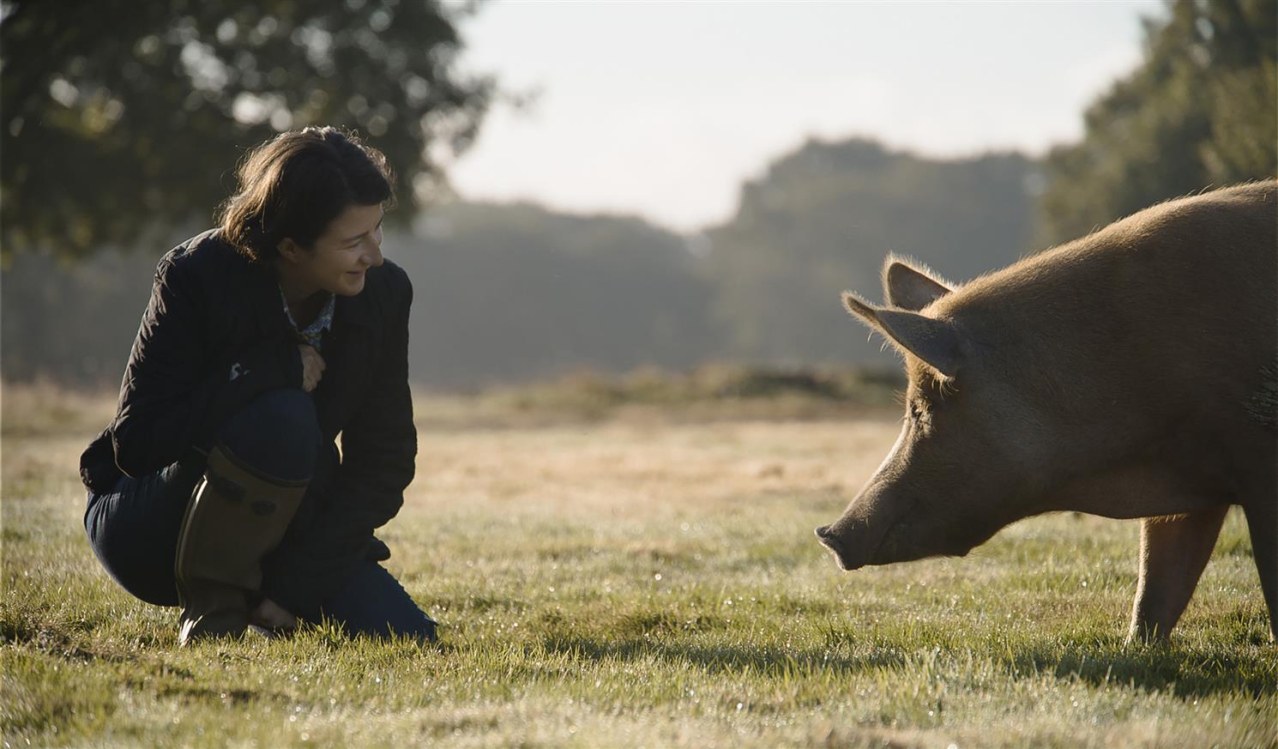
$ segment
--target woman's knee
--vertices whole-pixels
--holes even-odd
[[[260,472],[287,481],[309,480],[314,472],[323,439],[313,401],[309,395],[299,389],[279,389],[262,394],[230,418],[219,433],[219,441],[240,461]]]
[[[154,474],[136,479],[124,476],[109,493],[89,493],[84,519],[85,531],[91,547],[105,569],[123,588],[141,600],[158,605],[176,605],[177,597],[173,576],[173,568],[181,519],[189,496],[199,477],[198,471],[179,464],[174,464]]]

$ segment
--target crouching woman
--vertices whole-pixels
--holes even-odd
[[[382,213],[392,200],[392,174],[381,152],[334,128],[309,128],[280,135],[249,153],[239,168],[239,191],[223,206],[218,227],[191,238],[165,255],[158,265],[151,297],[127,363],[115,418],[81,456],[81,476],[89,492],[84,527],[104,569],[129,593],[154,605],[181,606],[179,642],[241,634],[252,624],[275,632],[326,617],[350,633],[435,639],[435,625],[381,564],[391,553],[373,532],[397,514],[415,469],[416,439],[407,373],[408,319],[413,288],[404,272],[380,254]]]

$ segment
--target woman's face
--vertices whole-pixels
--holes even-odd
[[[379,205],[350,205],[332,221],[309,251],[288,239],[281,243],[279,268],[286,294],[303,297],[321,290],[344,296],[355,296],[363,290],[366,271],[383,263],[381,251],[383,208]]]

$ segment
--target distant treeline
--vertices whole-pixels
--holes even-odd
[[[761,178],[743,186],[736,216],[695,236],[681,236],[630,217],[564,215],[531,205],[451,204],[412,213],[418,178],[430,176],[426,144],[472,141],[493,90],[492,80],[460,77],[451,63],[460,40],[435,4],[372,3],[318,4],[298,16],[297,4],[277,0],[249,5],[210,0],[177,14],[156,3],[132,15],[104,6],[117,34],[97,34],[93,23],[64,24],[54,3],[18,2],[0,23],[4,160],[0,161],[0,361],[5,379],[87,384],[118,383],[160,253],[206,226],[196,220],[165,242],[154,239],[194,207],[204,216],[227,186],[197,175],[217,174],[240,145],[302,122],[349,125],[371,134],[401,172],[402,218],[387,230],[385,252],[408,270],[417,288],[412,324],[412,377],[424,386],[471,389],[586,370],[609,374],[647,367],[685,371],[710,361],[785,371],[870,364],[892,367],[895,360],[842,312],[837,295],[845,287],[875,297],[883,256],[890,251],[912,257],[959,282],[1171,197],[1278,174],[1278,0],[1168,0],[1163,13],[1143,19],[1143,60],[1086,108],[1082,140],[1058,145],[1038,161],[1014,153],[941,161],[890,150],[873,141],[810,142],[775,161]],[[387,35],[335,35],[329,45],[296,55],[297,33],[273,19],[289,17],[305,28],[367,28],[374,16],[391,26]],[[219,71],[248,71],[215,84],[189,79],[188,47]],[[263,105],[263,119],[247,123],[231,116],[231,103],[246,97]],[[258,57],[274,60],[269,81],[257,74]],[[297,92],[332,91],[334,95],[298,101]],[[350,57],[373,67],[332,65]],[[198,28],[219,30],[198,44]],[[236,29],[252,29],[248,45]],[[108,248],[139,243],[123,253]]]
[[[994,155],[940,162],[888,150],[872,141],[853,140],[839,143],[811,142],[774,163],[762,178],[743,187],[739,212],[730,222],[693,237],[681,236],[631,217],[565,215],[527,204],[459,203],[436,208],[416,218],[411,233],[387,233],[385,253],[407,270],[415,284],[410,368],[416,381],[427,386],[456,389],[545,378],[573,371],[623,372],[646,366],[683,371],[710,361],[799,368],[852,364],[891,365],[893,359],[841,310],[837,293],[846,287],[876,296],[881,262],[887,251],[910,255],[958,281],[1006,264],[1032,249],[1038,166],[1020,155]],[[148,295],[154,263],[167,247],[144,247],[126,253],[100,252],[77,264],[29,253],[13,257],[1,277],[3,373],[7,380],[46,379],[80,385],[117,382]],[[193,224],[184,235],[204,228]]]

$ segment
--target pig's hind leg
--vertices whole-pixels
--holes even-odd
[[[1128,641],[1166,640],[1182,614],[1211,555],[1229,506],[1223,504],[1180,515],[1145,518],[1142,522],[1139,577]]]

